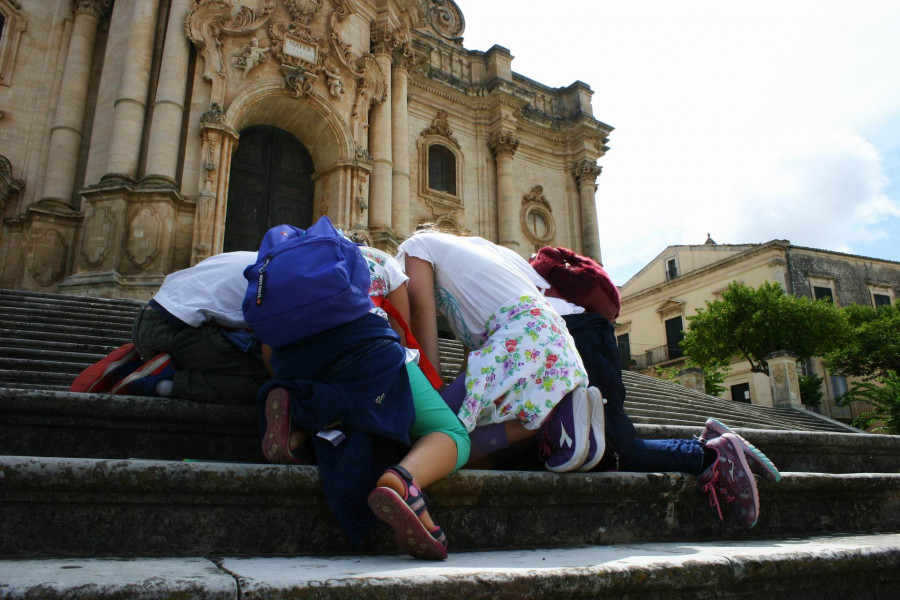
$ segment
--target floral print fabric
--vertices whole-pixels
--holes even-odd
[[[470,432],[479,425],[519,419],[528,430],[538,428],[550,412],[568,392],[580,386],[587,386],[588,380],[585,369],[563,320],[543,297],[525,295],[502,307],[494,313],[486,325],[488,339],[484,346],[468,355],[466,378],[466,396],[458,416]]]

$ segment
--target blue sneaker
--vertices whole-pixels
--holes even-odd
[[[539,455],[548,470],[556,472],[568,472],[576,469],[583,464],[589,452],[590,439],[590,404],[585,387],[578,387],[563,398],[541,427],[539,434]]]
[[[606,401],[597,387],[589,387],[587,390],[590,407],[590,422],[589,449],[584,463],[576,469],[579,472],[586,472],[596,467],[604,456],[605,448],[605,407]]]
[[[753,445],[717,419],[708,418],[699,439],[703,444],[727,433],[734,435],[741,446],[750,469],[754,473],[770,481],[777,482],[782,478],[779,471],[769,458]]]
[[[157,383],[164,380],[173,380],[176,368],[169,354],[165,353],[157,356],[120,381],[112,388],[111,393],[117,394],[158,397],[156,390]]]

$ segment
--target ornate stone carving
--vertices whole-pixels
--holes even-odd
[[[107,12],[113,0],[73,0],[73,14],[77,15],[81,13],[87,14],[99,19]],[[11,2],[17,8],[21,8],[18,2]]]
[[[361,162],[368,164],[373,164],[374,160],[367,148],[361,146],[357,146],[356,151],[356,159]]]
[[[307,27],[310,22],[314,19],[324,5],[324,0],[285,0],[284,4],[290,12],[293,21]]]
[[[392,53],[393,64],[399,69],[409,72],[414,68],[416,60],[411,44],[407,42],[403,42],[396,45]]]
[[[326,78],[326,84],[328,88],[330,96],[336,99],[341,99],[345,92],[341,75],[339,71],[326,68],[324,70]]]
[[[543,187],[539,185],[535,185],[529,193],[523,196],[522,204],[534,203],[536,202],[544,205],[548,210],[552,212],[552,208],[543,193]]]
[[[448,120],[449,114],[444,110],[438,110],[437,114],[430,126],[422,130],[420,136],[433,135],[441,136],[445,138],[458,148],[460,148],[459,142],[450,129]]]
[[[391,54],[401,43],[396,29],[386,26],[383,27],[373,28],[370,35],[371,49],[371,53],[376,55],[381,54]]]
[[[82,255],[87,264],[93,267],[99,266],[106,256],[109,250],[112,227],[112,221],[107,207],[99,207],[92,210],[89,205],[86,216],[83,232],[84,240],[82,244]]]
[[[24,186],[24,182],[15,179],[12,175],[12,167],[10,161],[4,156],[0,155],[0,215],[2,215],[6,203],[13,195],[21,190]]]
[[[266,62],[267,58],[266,54],[270,51],[270,47],[263,48],[259,46],[259,41],[255,36],[249,43],[245,45],[240,53],[233,57],[233,63],[242,69],[245,76],[253,69],[260,64]]]
[[[129,227],[129,240],[126,246],[126,254],[134,266],[140,268],[146,268],[158,256],[160,249],[160,234],[163,228],[162,222],[152,207],[142,207],[132,220]]]
[[[28,254],[28,271],[32,278],[40,285],[46,287],[52,285],[63,278],[69,250],[69,243],[65,236],[56,229],[48,229],[38,236],[34,237],[30,240]]]
[[[514,155],[519,145],[519,141],[512,133],[506,132],[499,132],[492,135],[488,143],[489,148],[495,157],[502,155]]]
[[[592,183],[596,183],[596,179],[602,173],[602,167],[591,161],[587,160],[583,160],[572,167],[572,173],[578,185],[588,181]]]
[[[208,110],[203,113],[200,117],[201,124],[220,124],[224,123],[224,118],[221,106],[217,103],[213,102]]]
[[[465,27],[465,22],[461,11],[453,0],[427,0],[425,16],[426,21],[433,31],[443,38],[458,43],[462,43],[462,37]]]
[[[285,85],[294,98],[306,97],[311,93],[313,83],[318,79],[317,76],[301,67],[294,67],[287,65],[281,65],[284,72]]]

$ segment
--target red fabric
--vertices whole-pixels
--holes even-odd
[[[620,314],[620,294],[607,273],[598,263],[588,257],[578,254],[567,248],[561,247],[543,247],[531,260],[531,265],[541,276],[545,278],[564,299],[574,304],[584,307],[586,311],[596,313],[612,321]]]
[[[443,381],[436,368],[432,365],[412,333],[408,325],[399,313],[385,297],[379,296],[370,296],[374,305],[382,308],[390,316],[396,320],[405,333],[407,346],[412,349],[419,351],[419,360],[418,364],[423,373],[436,391],[443,386]]]

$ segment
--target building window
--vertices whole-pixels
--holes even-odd
[[[815,300],[827,300],[828,302],[833,304],[834,302],[832,289],[829,287],[818,286],[814,286],[813,291]]]
[[[627,368],[631,361],[630,344],[630,338],[628,333],[623,333],[616,337],[619,353],[621,365]]]
[[[10,0],[0,0],[0,85],[10,85],[14,63],[21,35],[25,30],[27,21],[21,9],[21,3]]]
[[[666,261],[666,280],[672,280],[678,277],[678,270],[676,260],[675,258],[671,258]]]
[[[846,377],[839,375],[830,375],[831,386],[834,400],[838,399],[847,393],[848,389]]]
[[[885,294],[873,293],[873,302],[875,307],[887,306],[891,306],[892,302],[890,296]]]
[[[438,144],[432,144],[428,150],[428,187],[433,190],[440,191],[456,196],[456,158],[452,151],[445,146]]]
[[[666,319],[665,324],[668,358],[671,359],[681,358],[683,355],[683,350],[679,343],[684,339],[683,324],[682,316]]]
[[[731,385],[731,395],[732,401],[739,402],[751,403],[750,390],[749,383],[741,383],[743,384]]]

